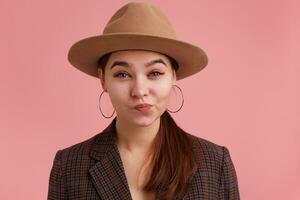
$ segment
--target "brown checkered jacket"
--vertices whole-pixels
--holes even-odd
[[[50,174],[48,192],[48,200],[109,200],[132,200],[129,188],[120,156],[119,152],[115,143],[116,136],[115,127],[116,118],[100,133],[84,141],[64,149],[57,151],[55,156]],[[189,134],[193,142],[193,148],[196,153],[196,158],[198,165],[197,170],[193,176],[191,187],[189,191],[182,199],[189,200],[239,200],[240,198],[237,177],[235,169],[228,150],[225,146],[220,146],[209,141]],[[157,192],[160,193],[163,187],[159,187]]]

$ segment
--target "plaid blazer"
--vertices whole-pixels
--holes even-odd
[[[61,150],[57,150],[52,166],[49,179],[48,196],[48,200],[109,200],[132,200],[128,184],[120,155],[116,143],[116,134],[115,127],[116,117],[101,133],[100,133],[84,141]],[[235,169],[228,150],[225,146],[221,146],[199,137],[189,134],[193,142],[193,148],[196,153],[196,160],[199,166],[193,176],[190,191],[181,199],[190,200],[236,200],[240,199],[237,177]],[[162,183],[156,192],[160,194],[163,189],[163,184]]]

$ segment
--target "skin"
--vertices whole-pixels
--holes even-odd
[[[139,195],[143,194],[137,192],[144,182],[145,176],[140,176],[143,170],[142,168],[151,152],[151,145],[158,131],[160,124],[160,117],[167,108],[169,101],[172,88],[176,81],[176,73],[172,68],[168,58],[164,55],[156,52],[141,50],[127,50],[112,53],[106,65],[104,75],[99,70],[99,76],[103,89],[107,90],[112,104],[117,114],[116,126],[117,134],[117,145],[120,152],[127,176],[132,189],[132,194]],[[151,109],[145,113],[135,110],[134,106],[143,103],[147,103],[152,105]],[[160,58],[166,64],[156,63],[146,67],[146,63]],[[112,64],[116,61],[122,61],[127,63],[128,67],[117,65],[111,69]]]
[[[127,50],[112,53],[107,63],[105,70],[105,77],[99,70],[99,75],[103,89],[108,92],[111,102],[117,114],[116,126],[118,138],[118,144],[131,152],[140,151],[144,152],[151,143],[157,133],[160,123],[160,117],[167,108],[169,102],[172,85],[174,85],[176,80],[176,73],[172,68],[168,58],[164,55],[156,52],[140,50]],[[153,105],[150,111],[146,113],[139,112],[134,109],[134,106],[142,103],[148,103]],[[166,64],[158,63],[146,67],[144,63],[161,58]],[[119,65],[114,66],[111,70],[110,66],[116,61],[123,61],[128,63],[129,67],[126,67]],[[158,72],[163,73],[161,76]]]

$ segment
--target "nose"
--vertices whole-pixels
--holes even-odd
[[[132,88],[131,91],[131,96],[135,97],[139,99],[141,99],[145,97],[143,96],[148,96],[149,92],[149,90],[148,86],[147,81],[140,77],[140,78],[137,77],[133,82]]]

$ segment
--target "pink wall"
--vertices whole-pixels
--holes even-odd
[[[159,6],[169,17],[177,32],[178,38],[191,42],[203,47],[209,57],[209,65],[201,73],[177,83],[184,90],[185,104],[182,110],[173,116],[186,131],[228,147],[237,171],[241,196],[244,200],[263,199],[281,200],[286,199],[293,200],[300,199],[300,103],[300,63],[295,54],[300,52],[298,4],[294,1],[275,0],[219,1],[195,1],[190,0],[180,1],[163,0],[151,2]],[[78,71],[68,63],[66,55],[70,45],[81,38],[99,34],[112,14],[127,1],[92,0],[86,1],[63,1],[59,0],[45,1],[36,0],[20,1],[0,0],[0,17],[1,31],[0,44],[1,64],[0,73],[1,83],[0,114],[1,126],[0,155],[1,159],[0,172],[0,199],[22,199],[35,200],[46,199],[50,169],[56,151],[89,138],[101,131],[110,121],[101,117],[98,108],[98,98],[101,91],[100,82]]]

